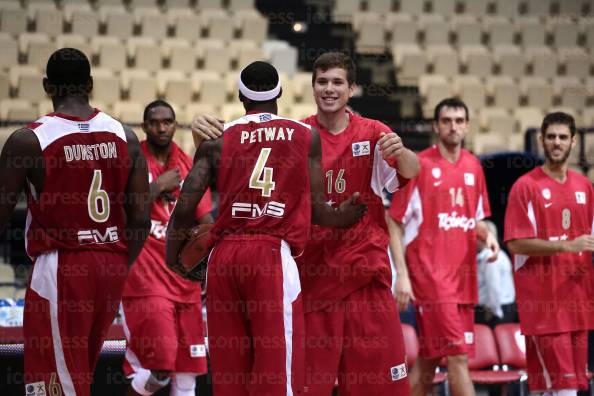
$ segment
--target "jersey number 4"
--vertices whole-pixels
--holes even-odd
[[[262,190],[261,191],[262,196],[266,197],[270,197],[272,192],[275,188],[275,183],[273,180],[273,168],[265,166],[271,152],[271,148],[262,148],[250,177],[249,188]]]
[[[100,223],[104,222],[109,218],[110,206],[109,196],[107,191],[101,189],[102,179],[102,170],[94,170],[93,178],[90,187],[87,200],[89,217],[94,221]]]

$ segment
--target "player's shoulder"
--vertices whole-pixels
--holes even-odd
[[[544,175],[540,168],[536,167],[519,177],[511,188],[516,190],[523,189],[529,189],[538,186],[540,180],[542,180]]]
[[[474,154],[468,150],[462,147],[461,151],[461,155],[464,161],[468,164],[481,167],[481,162],[479,158]]]
[[[223,129],[224,132],[232,128],[243,125],[252,124],[261,124],[264,126],[268,126],[267,124],[273,121],[287,123],[287,124],[302,127],[306,129],[311,129],[311,125],[295,119],[285,117],[270,113],[256,113],[254,114],[247,114],[239,118],[224,124]]]
[[[591,187],[592,183],[586,176],[572,169],[568,169],[568,175],[573,179],[575,184],[589,186],[587,187]]]
[[[384,132],[391,131],[391,128],[382,122],[378,120],[365,117],[355,113],[350,113],[350,122],[354,128],[359,129],[371,130],[374,132]]]

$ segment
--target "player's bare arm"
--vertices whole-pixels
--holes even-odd
[[[196,117],[192,122],[191,129],[195,147],[198,148],[203,141],[215,139],[222,135],[224,123],[222,119],[213,115],[206,114]]]
[[[489,257],[488,262],[494,262],[497,258],[500,248],[499,244],[496,237],[489,231],[487,226],[483,221],[479,221],[477,225],[477,237],[484,242],[488,249],[489,249],[494,253]]]
[[[402,224],[393,220],[390,216],[386,215],[386,219],[390,236],[389,245],[394,262],[397,276],[394,295],[396,299],[400,312],[406,310],[411,299],[415,300],[405,258],[403,241],[404,233]]]
[[[515,239],[507,242],[507,246],[510,251],[515,254],[520,254],[530,256],[551,256],[560,253],[571,253],[594,252],[594,235],[585,234],[569,241],[553,241],[536,238]]]
[[[150,219],[150,210],[151,204],[149,192],[148,177],[148,170],[146,160],[143,155],[136,135],[132,129],[128,127],[124,127],[126,135],[128,150],[132,165],[126,188],[126,202],[125,206],[126,218],[126,239],[128,246],[128,266],[132,264],[140,252],[145,241],[149,233],[151,224]]]
[[[383,159],[386,160],[392,158],[397,160],[396,168],[399,174],[403,177],[409,179],[416,177],[418,174],[420,169],[420,165],[416,154],[411,150],[405,147],[400,137],[394,131],[389,133],[381,133],[382,136],[378,142]]]
[[[309,154],[309,168],[310,184],[312,203],[312,223],[327,226],[348,227],[358,222],[365,213],[367,209],[365,205],[356,203],[359,195],[358,193],[353,194],[350,198],[346,200],[339,206],[338,210],[333,209],[325,202],[323,174],[321,164],[321,157],[322,153],[319,132],[314,128],[311,129],[312,136]]]
[[[24,187],[26,180],[29,180],[34,186],[39,193],[43,188],[43,159],[41,150],[38,139],[31,130],[24,128],[16,131],[8,138],[3,147],[0,157],[0,224],[5,224],[9,219]]]
[[[168,224],[166,250],[166,262],[169,267],[173,268],[177,267],[179,254],[183,244],[192,227],[196,225],[194,213],[198,204],[202,198],[216,173],[216,169],[215,158],[220,158],[220,154],[223,142],[222,138],[217,140],[207,141],[200,145],[196,153],[194,165],[185,179],[177,202]]]

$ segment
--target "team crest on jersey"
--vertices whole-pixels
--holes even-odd
[[[464,181],[465,185],[472,186],[476,185],[475,184],[475,177],[473,173],[464,173]]]
[[[89,132],[90,127],[88,123],[79,123],[78,126],[79,130],[83,132]]]
[[[586,204],[586,196],[585,192],[581,192],[577,191],[576,193],[575,191],[576,201],[579,204]]]
[[[198,344],[196,345],[191,345],[190,348],[190,353],[191,357],[205,357],[206,355],[206,348],[204,344]]]
[[[542,190],[542,196],[547,200],[551,199],[551,193],[550,189],[546,188]]]
[[[436,178],[440,178],[441,176],[441,169],[436,167],[434,169],[433,167],[431,172],[433,177]]]
[[[40,382],[30,383],[25,385],[26,395],[27,396],[47,396],[46,388],[45,385],[44,381],[38,381]]]
[[[370,142],[368,141],[360,141],[362,142],[357,142],[352,144],[352,153],[354,157],[369,155],[370,155]]]
[[[260,114],[259,117],[260,122],[264,122],[271,121],[272,119],[272,115],[268,113],[263,113],[265,114]]]
[[[406,377],[407,377],[407,373],[406,364],[404,363],[390,368],[391,375],[392,381],[397,381]]]

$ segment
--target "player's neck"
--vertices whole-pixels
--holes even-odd
[[[557,181],[563,183],[566,181],[568,172],[567,161],[560,164],[553,163],[545,159],[545,162],[541,168],[545,174]]]
[[[158,146],[154,144],[153,144],[149,141],[147,141],[148,150],[152,155],[155,160],[162,165],[164,165],[167,163],[169,156],[171,144],[168,145],[164,147]]]
[[[92,115],[96,110],[90,105],[88,101],[88,97],[76,96],[68,96],[70,97],[58,98],[52,98],[53,107],[55,113],[59,113],[77,117],[82,119],[86,119]]]
[[[461,153],[461,145],[452,146],[448,146],[442,143],[443,142],[438,142],[438,149],[442,157],[445,158],[448,162],[452,163],[456,163],[460,157]]]
[[[345,110],[329,113],[325,113],[318,110],[317,119],[321,126],[328,130],[332,134],[336,135],[341,133],[349,126],[350,117],[347,111]]]

